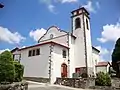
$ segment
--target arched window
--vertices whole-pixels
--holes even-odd
[[[86,18],[86,26],[89,31],[89,29],[88,20]]]
[[[54,38],[53,37],[53,34],[50,34],[50,39]]]
[[[76,18],[75,21],[75,29],[80,28],[81,28],[81,22],[80,18]]]

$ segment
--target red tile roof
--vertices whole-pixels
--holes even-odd
[[[47,44],[53,44],[61,46],[66,48],[70,48],[69,47],[56,42],[50,41],[51,42],[47,42],[34,45],[23,48],[19,49],[20,51],[26,49],[35,47],[40,46]]]
[[[102,66],[106,66],[111,63],[107,62],[98,62],[99,63],[95,66],[97,67]]]

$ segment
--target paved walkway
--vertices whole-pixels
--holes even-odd
[[[73,88],[65,86],[59,85],[53,85],[41,83],[29,81],[26,81],[29,83],[28,87],[29,89],[27,90],[91,90],[89,89],[85,89]]]

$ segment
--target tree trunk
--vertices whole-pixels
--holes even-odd
[[[116,73],[116,75],[119,79],[120,77],[120,73],[119,69]]]

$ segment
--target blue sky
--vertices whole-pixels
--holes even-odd
[[[35,44],[37,40],[41,35],[45,33],[46,29],[53,25],[57,26],[62,29],[67,31],[71,31],[71,17],[70,19],[71,14],[70,12],[75,9],[76,9],[80,6],[84,6],[90,13],[90,17],[92,40],[92,44],[101,51],[101,60],[105,60],[106,61],[110,60],[111,56],[110,56],[116,40],[119,38],[120,34],[120,11],[119,13],[120,5],[119,6],[120,2],[119,0],[0,0],[0,2],[4,4],[6,6],[2,9],[0,9],[0,51],[2,51],[6,49],[12,49],[17,46],[21,47],[30,45]]]

